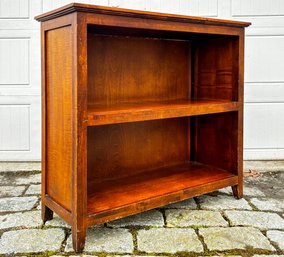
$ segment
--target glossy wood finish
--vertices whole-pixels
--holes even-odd
[[[189,159],[189,150],[188,143],[190,139],[188,133],[188,118],[179,118],[177,119],[166,119],[143,122],[128,123],[91,127],[88,128],[88,191],[92,190],[89,185],[94,181],[99,182],[111,179],[125,177],[139,173],[146,170],[182,163]]]
[[[185,16],[144,12],[74,3],[37,17],[42,23],[42,118],[42,217],[44,221],[52,219],[54,211],[72,226],[73,247],[79,253],[84,246],[87,227],[182,200],[227,186],[232,186],[234,197],[241,198],[243,193],[242,169],[243,137],[243,95],[244,29],[249,23]]]
[[[116,105],[108,107],[101,105],[92,105],[88,107],[88,125],[91,126],[120,123],[151,120],[180,117],[227,112],[240,110],[238,102],[215,100],[179,100],[150,102]]]
[[[94,180],[94,182],[89,184],[90,190],[88,193],[88,214],[97,214],[101,216],[103,212],[106,217],[108,212],[115,210],[119,212],[119,208],[124,208],[129,205],[134,205],[138,203],[143,203],[144,200],[152,200],[153,204],[151,208],[159,207],[159,199],[171,194],[174,193],[181,198],[174,200],[177,201],[187,198],[191,191],[195,188],[203,186],[208,186],[218,181],[230,181],[230,185],[237,184],[237,176],[227,171],[204,165],[197,163],[186,162],[181,164],[154,169],[153,169],[129,176],[127,178],[111,179],[107,182],[98,180]],[[148,206],[145,210],[149,208]]]
[[[83,12],[93,14],[105,14],[118,16],[129,17],[140,17],[148,19],[164,20],[171,21],[183,21],[189,23],[197,24],[216,25],[234,27],[238,27],[242,28],[250,25],[250,23],[246,22],[227,20],[218,19],[201,17],[180,15],[165,13],[150,12],[144,11],[110,7],[85,4],[77,3],[72,3],[67,5],[45,13],[37,16],[34,18],[39,21],[45,21],[56,18],[69,13],[78,12],[76,11]]]
[[[153,38],[144,38],[100,35],[88,33],[88,72],[88,105],[95,104],[109,106],[125,103],[132,103],[162,100],[173,100],[188,99],[190,94],[190,84],[191,80],[190,73],[190,55],[191,51],[190,42],[177,40],[165,40]],[[177,60],[180,62],[176,65]]]
[[[195,56],[195,61],[196,63],[195,68],[196,82],[194,88],[194,96],[197,98],[216,99],[220,99],[232,101],[233,100],[238,101],[236,94],[237,92],[238,82],[237,78],[238,72],[238,55],[234,54],[238,51],[235,42],[237,41],[237,37],[227,37],[221,36],[216,38],[207,38],[207,40],[198,40],[195,45],[196,49]]]
[[[46,104],[46,154],[46,175],[45,179],[46,187],[46,193],[59,204],[70,211],[72,207],[72,151],[68,150],[72,148],[72,144],[73,140],[72,135],[73,131],[72,124],[72,53],[71,25],[58,29],[47,31],[45,35],[46,53]],[[65,48],[64,52],[60,49]],[[64,73],[64,79],[61,78]]]

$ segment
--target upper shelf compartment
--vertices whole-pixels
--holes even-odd
[[[239,74],[238,37],[232,36],[213,35],[189,33],[171,33],[164,31],[155,34],[151,31],[147,33],[140,29],[122,29],[111,27],[89,26],[87,39],[88,65],[87,78],[88,125],[91,126],[181,117],[234,111],[238,110],[242,101],[239,97]]]
[[[238,110],[239,107],[238,102],[232,102],[217,100],[174,100],[176,101],[158,102],[148,103],[126,104],[122,104],[114,106],[109,107],[101,106],[89,106],[88,111],[88,125],[92,126],[110,124],[141,121],[160,119],[180,117],[206,114],[219,113]]]

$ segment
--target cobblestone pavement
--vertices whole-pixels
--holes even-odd
[[[259,177],[245,177],[245,195],[243,199],[237,200],[232,197],[230,188],[226,188],[219,191],[160,208],[88,229],[86,244],[82,256],[116,257],[145,256],[236,256],[272,256],[284,256],[284,172],[275,172],[273,173],[264,173]],[[32,169],[23,168],[13,171],[5,169],[0,172],[0,255],[43,256],[75,256],[72,246],[70,226],[55,215],[54,219],[43,224],[40,217],[40,172]]]

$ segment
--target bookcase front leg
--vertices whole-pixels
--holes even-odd
[[[42,203],[41,212],[43,222],[45,222],[49,220],[52,220],[53,218],[53,211]]]
[[[241,184],[236,185],[232,186],[233,196],[238,199],[241,199],[243,196],[243,185]]]
[[[72,237],[73,249],[78,253],[83,251],[85,245],[86,235],[86,228],[82,228],[80,229],[76,226],[72,226]]]

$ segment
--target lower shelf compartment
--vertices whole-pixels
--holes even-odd
[[[140,173],[136,175],[114,180],[109,180],[101,182],[94,182],[88,185],[88,214],[96,216],[98,218],[109,217],[116,212],[123,213],[134,213],[161,206],[167,203],[180,201],[199,194],[212,191],[222,187],[236,185],[238,182],[238,176],[229,172],[214,167],[192,162],[161,168],[150,171]]]

